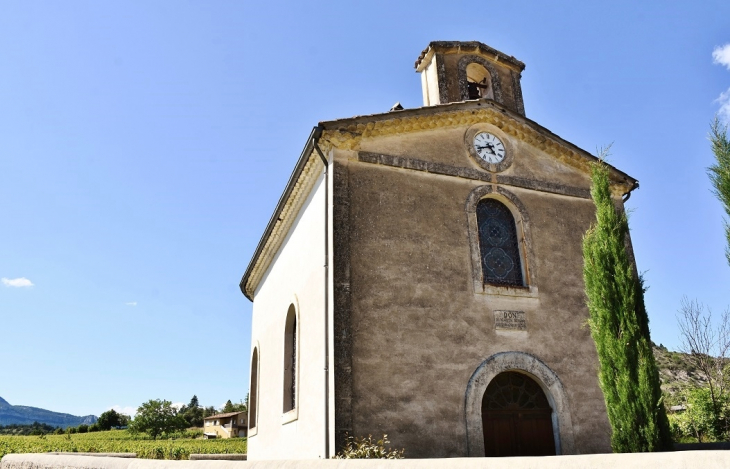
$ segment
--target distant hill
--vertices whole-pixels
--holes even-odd
[[[661,344],[658,346],[654,345],[653,351],[662,383],[661,387],[665,395],[665,404],[670,406],[682,403],[681,393],[687,388],[704,387],[708,384],[705,378],[699,370],[697,370],[689,354],[681,352],[669,350]]]
[[[77,426],[81,424],[91,425],[97,421],[97,417],[93,415],[83,416],[82,417],[73,415],[55,412],[44,409],[26,406],[12,405],[0,397],[0,425],[23,424],[31,424],[35,422],[43,423],[57,427],[65,428],[71,426]]]

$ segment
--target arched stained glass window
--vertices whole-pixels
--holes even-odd
[[[514,219],[509,209],[497,200],[490,198],[480,200],[477,206],[476,211],[479,234],[479,241],[484,283],[500,285],[519,286],[524,285],[517,233]]]
[[[297,357],[297,330],[296,311],[293,303],[288,310],[285,327],[284,371],[283,413],[293,410],[296,406],[296,375],[297,365],[296,361]]]
[[[257,427],[257,417],[258,395],[258,372],[259,366],[258,347],[255,347],[253,353],[251,363],[251,372],[249,402],[249,420],[248,427],[250,431]]]

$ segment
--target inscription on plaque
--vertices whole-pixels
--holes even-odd
[[[494,311],[495,319],[495,329],[503,330],[527,331],[525,312],[523,311],[515,311],[497,310]]]

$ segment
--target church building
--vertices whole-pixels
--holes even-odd
[[[600,453],[610,451],[610,428],[598,379],[598,357],[589,329],[582,271],[582,237],[596,217],[590,194],[590,166],[596,158],[526,117],[520,82],[524,63],[479,42],[431,42],[414,63],[421,76],[424,106],[319,123],[311,134],[240,283],[243,294],[253,302],[248,453],[249,460],[330,458],[340,450],[346,436],[388,435],[394,448],[404,448],[406,458],[435,458]],[[635,179],[611,166],[612,193],[619,208],[638,183]]]

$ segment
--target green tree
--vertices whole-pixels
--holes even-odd
[[[235,412],[247,412],[247,404],[242,401],[240,401],[240,402],[236,404],[232,404],[232,411]]]
[[[725,221],[725,230],[727,242],[726,251],[726,258],[730,265],[730,140],[727,135],[728,125],[722,126],[719,120],[716,116],[711,125],[710,138],[712,149],[717,162],[708,168],[708,173],[714,188],[714,193],[722,204],[728,218]]]
[[[670,429],[662,400],[659,377],[651,346],[648,318],[643,301],[643,281],[635,273],[634,266],[627,251],[628,222],[625,213],[617,208],[611,196],[608,167],[601,161],[593,164],[591,194],[596,206],[596,222],[588,231],[583,239],[584,276],[591,333],[597,348],[599,360],[599,382],[603,393],[612,430],[611,444],[614,452],[639,452],[669,450],[672,446]]]
[[[200,407],[198,399],[196,395],[194,395],[187,406],[183,406],[180,410],[180,412],[188,423],[188,426],[193,427],[203,427],[203,408]]]
[[[211,416],[217,414],[218,412],[215,408],[214,406],[208,406],[203,409],[203,418]]]
[[[223,413],[233,412],[234,410],[233,404],[232,404],[231,400],[227,400],[222,410]]]
[[[170,401],[156,399],[145,402],[137,409],[137,413],[131,424],[133,431],[146,433],[155,439],[162,434],[168,434],[177,430],[183,429],[187,426],[187,422],[175,409]]]
[[[120,412],[119,417],[119,421],[120,427],[126,427],[130,425],[132,420],[132,417],[126,414],[121,414]]]
[[[123,427],[129,424],[130,417],[124,414],[117,413],[114,409],[111,409],[101,414],[96,423],[100,430],[109,430],[113,427]]]

